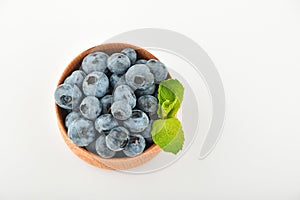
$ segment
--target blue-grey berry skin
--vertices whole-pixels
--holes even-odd
[[[108,148],[106,142],[106,136],[104,135],[102,135],[96,140],[95,147],[97,154],[103,158],[111,158],[115,156],[116,152]]]
[[[89,54],[83,59],[82,64],[82,70],[87,74],[88,74],[95,71],[102,72],[104,72],[107,66],[107,62],[108,56],[106,53],[102,52],[94,52]]]
[[[128,129],[130,132],[137,133],[141,132],[145,130],[149,124],[149,119],[147,115],[143,111],[139,110],[134,110],[133,109],[132,114],[127,120],[123,121],[123,123],[124,127]]]
[[[110,114],[104,114],[100,116],[95,120],[95,128],[98,132],[107,131],[113,129],[113,128],[118,126],[118,123],[116,119]]]
[[[123,100],[124,101],[117,101],[112,104],[111,108],[111,112],[115,119],[116,118],[118,120],[124,120],[128,119],[131,115],[132,113],[132,109],[128,102]]]
[[[117,83],[115,84],[114,89],[121,85],[127,85],[125,78],[125,75],[122,75],[119,79]]]
[[[100,114],[102,109],[102,106],[100,102],[97,97],[91,96],[86,96],[82,101],[79,108],[82,115],[86,118],[92,120],[96,119]]]
[[[154,75],[155,83],[157,83],[157,84],[166,79],[168,74],[168,71],[165,65],[159,61],[154,59],[149,59],[151,60],[148,60],[146,64],[149,68],[153,75]]]
[[[65,125],[67,129],[70,125],[72,123],[77,119],[81,118],[82,116],[79,112],[73,111],[67,115],[65,119]]]
[[[82,85],[83,91],[86,96],[93,96],[100,97],[104,96],[107,92],[109,87],[109,81],[107,77],[104,73],[100,72],[93,72],[89,74],[85,77],[85,78]]]
[[[74,109],[79,105],[83,95],[82,94],[81,90],[75,85],[73,86],[69,84],[63,84],[59,85],[55,91],[54,97],[55,95],[55,100],[58,106],[65,109]]]
[[[136,60],[135,64],[146,64],[147,62],[147,60],[143,59],[138,59],[140,60]]]
[[[113,96],[111,95],[104,95],[106,96],[102,97],[100,101],[102,105],[102,113],[105,114],[109,113],[109,111],[113,101]]]
[[[150,119],[149,124],[145,130],[139,133],[137,134],[139,134],[145,138],[146,140],[151,139],[152,139],[151,130],[152,132],[152,125],[154,121],[155,120],[151,120]]]
[[[78,118],[80,119],[76,119],[73,123],[72,122],[68,129],[68,136],[71,140],[72,142],[78,146],[86,146],[90,144],[96,137],[96,130],[94,129],[93,122],[89,120],[82,118]]]
[[[136,64],[129,68],[125,75],[125,79],[127,84],[132,88],[135,90],[138,89],[145,89],[151,86],[154,82],[154,77],[147,65],[143,64]]]
[[[86,146],[85,145],[86,150],[93,153],[97,155],[96,146],[95,148],[96,142],[96,138],[95,140]]]
[[[137,54],[135,50],[131,48],[126,48],[122,50],[121,53],[125,54],[130,60],[132,66],[134,64],[137,58]]]
[[[76,71],[72,72],[72,74],[65,79],[64,83],[72,85],[77,85],[80,89],[82,86],[82,84],[84,79],[86,75],[82,70],[74,70]]]
[[[111,75],[109,81],[110,79],[110,84],[114,89],[116,85],[122,75],[114,74]]]
[[[116,87],[113,93],[113,102],[120,101],[124,100],[128,102],[132,109],[133,108],[136,106],[136,97],[132,89],[127,85],[121,85],[117,87]]]
[[[109,70],[113,73],[118,74],[124,74],[130,66],[131,63],[129,58],[125,55],[121,53],[114,53],[108,58],[107,62],[107,66]]]
[[[158,117],[157,113],[151,113],[150,115],[149,113],[149,118],[152,120],[157,120],[158,118]]]
[[[158,106],[157,102],[157,98],[153,96],[149,95],[145,95],[138,98],[138,104],[137,102],[138,108],[147,113],[152,114],[156,113],[157,111]]]
[[[152,95],[154,92],[156,88],[156,85],[154,84],[150,85],[148,88],[144,89],[139,89],[135,90],[135,95],[138,97],[145,95]]]
[[[135,135],[131,135],[129,141],[125,147],[123,151],[126,156],[130,157],[134,157],[140,154],[144,151],[146,144],[145,140],[142,136],[138,134],[133,134]]]
[[[108,148],[114,151],[119,151],[124,149],[124,148],[127,144],[129,140],[129,132],[126,128],[119,126],[114,128],[110,131],[110,132],[106,137],[106,144]]]
[[[87,151],[88,149],[88,151],[93,153],[97,155],[96,148],[96,146],[95,148],[97,138],[99,138],[99,136],[103,133],[100,133],[96,131],[96,136],[94,140],[89,144],[86,146],[85,147]]]

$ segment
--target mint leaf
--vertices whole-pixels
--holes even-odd
[[[173,109],[171,109],[167,116],[168,118],[173,117],[175,116],[180,107],[181,103],[177,100],[175,100],[173,105]]]
[[[176,79],[168,79],[166,80],[165,80],[161,82],[160,81],[160,86],[164,86],[166,88],[178,99],[180,103],[183,101],[184,88],[180,82]],[[167,98],[169,98],[170,97],[168,93],[165,94],[168,94]]]
[[[170,112],[174,109],[175,105],[177,102],[177,100],[173,101],[173,102],[169,100],[164,100],[162,104],[158,104],[158,114],[159,118],[163,118],[167,117]]]
[[[181,124],[179,120],[175,118],[170,118],[166,119],[163,119],[155,120],[152,126],[152,130],[151,132],[153,141],[161,148],[165,151],[168,152],[172,152],[170,153],[176,154],[182,149],[184,141],[184,135],[183,133]]]
[[[182,101],[183,99],[184,89],[182,85],[178,80],[174,79],[170,79],[160,82],[158,90],[158,101],[159,99],[158,106],[158,111],[157,113],[159,118],[161,118],[174,117],[179,109]]]

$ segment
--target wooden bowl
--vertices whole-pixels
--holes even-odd
[[[68,138],[67,134],[67,130],[64,124],[65,118],[68,112],[55,104],[56,113],[59,129],[64,140],[70,149],[80,158],[90,164],[100,168],[114,170],[122,170],[136,167],[145,163],[155,157],[159,153],[161,149],[155,143],[147,149],[141,154],[135,157],[117,158],[103,158],[84,149],[76,145]],[[101,51],[107,53],[109,56],[113,53],[120,52],[122,49],[130,47],[136,50],[138,56],[138,60],[142,58],[147,60],[150,59],[157,59],[156,57],[144,49],[133,45],[122,43],[107,43],[105,44],[99,45],[91,48],[85,51],[80,54],[67,66],[59,80],[58,85],[62,84],[67,76],[68,76],[75,70],[79,69],[81,65],[83,58],[90,53],[97,51]]]

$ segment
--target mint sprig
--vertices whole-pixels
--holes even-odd
[[[158,98],[159,102],[158,107],[158,117],[164,119],[162,118],[174,117],[179,109],[181,104],[183,100],[184,89],[182,85],[178,80],[174,79],[170,79],[163,81],[159,84],[158,93]]]
[[[184,91],[184,87],[182,85],[178,80],[174,79],[170,79],[163,81],[159,84],[158,93],[158,108],[157,112],[159,119],[154,121],[151,132],[154,143],[161,147],[164,151],[169,152],[176,154],[182,149],[184,141],[184,134],[182,128],[182,126],[180,122],[175,116],[178,111],[183,100]]]

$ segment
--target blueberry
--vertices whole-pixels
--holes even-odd
[[[106,137],[106,143],[108,148],[114,151],[119,151],[123,149],[127,144],[129,140],[129,132],[126,128],[119,126],[114,128],[113,128],[110,132]]]
[[[115,84],[114,89],[121,85],[127,85],[125,78],[125,75],[122,75],[119,79],[117,83]]]
[[[113,101],[113,96],[111,95],[104,95],[106,96],[102,97],[100,101],[102,105],[102,113],[105,114],[109,113],[111,105]]]
[[[65,121],[65,125],[67,129],[70,125],[72,123],[77,119],[81,118],[83,116],[78,112],[74,111],[70,113],[66,116]]]
[[[124,120],[128,119],[131,115],[132,113],[132,109],[130,105],[129,105],[127,101],[117,101],[113,103],[111,107],[111,112],[114,117],[115,118],[119,120]]]
[[[102,52],[94,52],[89,54],[83,59],[82,64],[82,70],[87,74],[88,74],[95,71],[104,72],[106,68],[107,64],[108,55],[106,53]]]
[[[168,73],[167,69],[165,65],[159,61],[154,59],[151,59],[147,61],[147,65],[152,73],[153,73],[155,81],[155,83],[158,83],[167,78]]]
[[[139,97],[145,95],[152,95],[154,92],[156,88],[155,84],[153,84],[148,87],[149,88],[143,89],[139,89],[135,90],[135,95]]]
[[[86,150],[92,153],[97,154],[96,148],[95,144],[96,146],[96,138],[95,140],[86,146],[85,145]]]
[[[130,64],[130,60],[126,55],[119,53],[114,53],[108,58],[107,62],[107,66],[109,70],[113,73],[118,74],[124,74],[128,68],[129,68],[131,63]]]
[[[122,50],[121,53],[125,54],[130,60],[132,66],[134,64],[137,58],[137,54],[135,50],[131,48],[126,48]]]
[[[140,110],[133,110],[131,115],[130,118],[129,118],[123,122],[124,127],[128,129],[131,133],[132,132],[136,133],[141,132],[145,130],[149,124],[149,119],[147,115],[143,112]]]
[[[115,88],[115,86],[119,80],[122,75],[114,74],[113,73],[110,77],[110,83],[113,88]]]
[[[132,109],[133,108],[134,108],[136,104],[136,97],[133,91],[129,86],[125,85],[119,85],[121,86],[117,86],[113,93],[113,100],[114,102],[124,100],[128,102]]]
[[[104,114],[100,116],[95,120],[95,129],[99,132],[111,130],[113,128],[118,126],[118,123],[116,119],[110,114]]]
[[[108,148],[106,142],[106,137],[105,135],[101,135],[96,141],[95,147],[96,149],[97,154],[104,158],[111,158],[115,156],[116,152]]]
[[[100,133],[96,131],[96,135],[94,140],[89,144],[86,146],[85,147],[87,151],[88,149],[88,151],[93,153],[96,154],[97,154],[95,144],[96,146],[96,143],[97,137],[98,139],[101,134]]]
[[[141,135],[147,140],[150,139],[152,140],[152,136],[151,133],[152,129],[152,125],[154,121],[155,120],[150,120],[149,124],[146,129],[142,132],[138,133]]]
[[[149,118],[152,120],[157,120],[158,118],[158,117],[157,113],[151,113],[150,115],[149,113]]]
[[[82,115],[86,118],[92,120],[96,119],[100,114],[102,109],[102,106],[100,102],[96,97],[92,96],[86,96],[82,101],[79,108]]]
[[[157,111],[158,106],[157,105],[157,98],[153,96],[149,95],[145,95],[138,98],[138,104],[137,102],[138,108],[147,113],[152,114],[156,113]]]
[[[109,85],[109,81],[107,77],[104,73],[100,72],[93,72],[89,74],[84,78],[83,85],[82,84],[84,94],[87,96],[93,96],[100,97],[104,96],[107,92]]]
[[[86,146],[92,142],[95,139],[96,135],[96,130],[94,129],[93,122],[89,120],[82,118],[78,118],[80,119],[76,119],[73,123],[72,122],[68,129],[68,136],[71,140],[72,142],[78,146]]]
[[[84,79],[86,75],[83,71],[79,70],[75,70],[72,74],[65,79],[64,83],[72,85],[77,85],[80,89],[82,86],[82,84]]]
[[[141,135],[135,134],[131,136],[130,137],[129,141],[125,147],[124,151],[123,149],[124,154],[128,156],[128,157],[132,157],[136,156],[140,154],[144,151],[146,144],[145,140]]]
[[[62,84],[57,87],[57,88],[54,95],[55,96],[55,100],[58,106],[65,109],[72,109],[76,108],[79,104],[81,99],[82,99],[82,93],[80,89],[75,85],[73,86],[69,84]]]
[[[138,89],[145,89],[151,86],[154,82],[154,77],[147,65],[143,64],[136,64],[129,68],[125,75],[125,79],[127,84],[132,88],[135,90]]]
[[[148,61],[144,59],[140,59],[136,61],[135,64],[146,64],[147,62]]]

